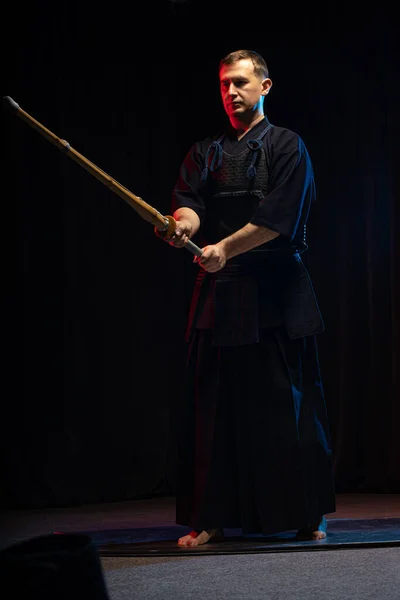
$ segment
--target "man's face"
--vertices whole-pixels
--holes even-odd
[[[260,98],[266,94],[269,88],[272,83],[270,79],[260,79],[254,72],[254,67],[251,59],[242,59],[231,65],[224,65],[221,69],[219,74],[221,95],[224,108],[228,116],[233,118],[240,119],[243,114],[256,111],[262,106]]]

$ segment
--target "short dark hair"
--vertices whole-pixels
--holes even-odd
[[[249,59],[253,62],[254,70],[255,74],[261,78],[264,79],[269,77],[269,72],[267,64],[263,57],[258,53],[252,50],[243,49],[231,52],[221,59],[219,65],[219,72],[222,67],[227,65],[231,65],[243,59]]]

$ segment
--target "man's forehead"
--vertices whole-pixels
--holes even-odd
[[[242,59],[237,62],[230,65],[223,65],[221,69],[219,74],[220,80],[237,78],[244,77],[249,77],[254,74],[254,66],[251,59]]]

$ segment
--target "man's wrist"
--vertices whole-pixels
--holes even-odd
[[[217,243],[217,244],[225,254],[227,260],[255,248],[264,243],[272,240],[280,236],[277,232],[261,226],[257,226],[249,223],[241,229]]]
[[[226,259],[227,260],[228,260],[233,256],[230,256],[229,251],[229,238],[225,238],[217,243],[216,246],[220,248],[225,255]]]

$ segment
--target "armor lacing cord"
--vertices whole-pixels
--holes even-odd
[[[254,178],[257,172],[255,164],[256,162],[259,150],[261,149],[263,144],[262,141],[263,137],[272,126],[273,125],[269,123],[267,127],[260,134],[257,139],[250,139],[246,142],[248,147],[253,153],[251,162],[247,170],[247,177],[250,179]]]
[[[205,159],[205,167],[203,170],[201,177],[201,181],[203,182],[207,181],[209,170],[213,172],[219,170],[222,164],[222,147],[220,143],[222,139],[221,137],[219,140],[212,142],[207,151]],[[210,166],[208,166],[210,156],[213,151],[213,155]]]
[[[248,148],[253,152],[251,162],[247,170],[247,177],[251,179],[255,177],[256,173],[256,168],[255,163],[257,158],[258,152],[262,146],[262,141],[259,139],[249,139],[247,143]]]

